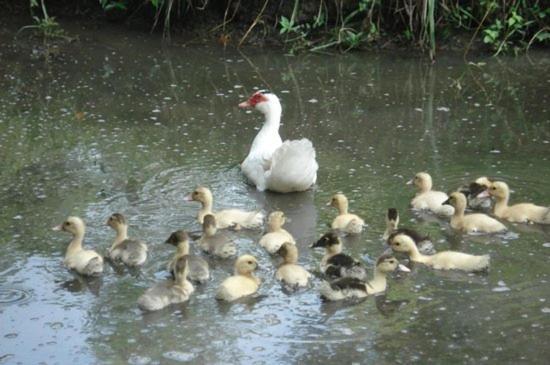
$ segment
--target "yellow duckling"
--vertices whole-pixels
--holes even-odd
[[[184,199],[187,201],[196,201],[201,203],[201,208],[197,216],[199,223],[203,224],[204,218],[208,213],[214,215],[216,219],[218,229],[222,229],[230,227],[237,229],[244,228],[260,228],[263,224],[264,214],[256,211],[253,212],[236,209],[230,209],[213,212],[213,197],[211,191],[205,187],[198,187],[189,195]]]
[[[64,260],[64,263],[66,267],[75,271],[82,275],[93,276],[101,274],[103,271],[103,259],[96,251],[83,249],[82,245],[85,232],[85,223],[78,217],[68,217],[62,224],[52,228],[55,231],[64,231],[72,234],[73,238],[67,248]]]
[[[259,244],[267,250],[271,254],[275,254],[284,242],[288,242],[295,245],[295,241],[291,234],[282,227],[285,224],[286,218],[282,211],[273,211],[268,217],[268,232],[260,239]]]
[[[182,230],[177,231],[172,233],[165,242],[166,243],[176,246],[176,252],[172,260],[168,264],[168,270],[172,275],[175,280],[175,274],[177,262],[181,257],[186,256],[189,268],[187,276],[189,280],[202,284],[208,281],[210,277],[208,262],[199,256],[189,254],[190,249],[189,246],[189,237],[186,232]]]
[[[452,251],[445,251],[437,253],[433,255],[424,255],[420,253],[412,238],[404,233],[397,232],[389,237],[388,243],[394,252],[402,252],[407,254],[411,261],[418,262],[439,270],[460,270],[470,272],[484,271],[488,269],[491,256],[487,255],[478,256]]]
[[[333,221],[331,225],[331,229],[339,230],[346,233],[355,234],[361,233],[365,224],[363,219],[358,216],[354,214],[348,213],[348,207],[349,203],[347,198],[343,193],[338,193],[333,196],[331,200],[327,205],[334,207],[339,211],[338,215]]]
[[[237,260],[235,264],[235,275],[232,276],[224,280],[218,289],[216,295],[216,299],[226,301],[233,301],[242,297],[253,294],[258,290],[261,280],[252,274],[258,267],[257,260],[252,255],[242,255]]]
[[[409,185],[414,184],[417,189],[417,193],[411,202],[411,207],[415,209],[424,210],[428,210],[436,214],[446,216],[450,216],[454,213],[454,209],[450,206],[441,204],[448,199],[447,193],[432,190],[432,178],[428,173],[422,172],[416,174],[414,178],[406,183]]]
[[[297,264],[298,254],[298,249],[294,243],[286,242],[281,245],[281,246],[276,253],[282,257],[284,261],[279,267],[276,273],[276,279],[282,282],[292,288],[308,286],[308,282],[311,277],[311,274],[301,266]]]
[[[175,278],[166,280],[156,284],[152,287],[146,290],[144,294],[139,297],[137,303],[140,308],[147,311],[154,311],[162,309],[169,305],[184,302],[188,300],[190,296],[194,291],[193,285],[187,280],[188,266],[188,261],[186,255],[178,259],[175,266]]]
[[[144,242],[139,240],[129,239],[127,235],[128,225],[124,216],[119,213],[115,213],[109,217],[106,224],[117,232],[114,242],[108,251],[108,256],[113,260],[119,260],[129,266],[141,266],[146,261],[148,248]]]
[[[511,222],[528,223],[550,224],[550,207],[544,207],[529,203],[521,203],[510,206],[508,206],[509,196],[510,194],[508,185],[503,182],[493,182],[488,190],[489,195],[495,198],[494,215],[501,219],[505,219]]]
[[[204,217],[203,226],[203,233],[199,241],[199,245],[203,251],[219,258],[228,258],[236,255],[237,251],[235,244],[227,237],[223,234],[217,232],[216,218],[213,215],[209,214]]]
[[[325,281],[320,288],[321,296],[324,300],[333,301],[356,298],[362,298],[371,295],[377,294],[385,291],[387,287],[387,274],[396,270],[400,270],[406,272],[411,272],[406,266],[399,264],[399,262],[394,256],[385,254],[378,258],[374,272],[374,278],[367,283],[356,278],[341,278],[329,283]]]
[[[459,192],[452,192],[448,200],[443,203],[453,206],[455,210],[455,212],[451,218],[450,224],[452,228],[469,234],[472,233],[493,233],[506,231],[507,229],[502,223],[493,218],[492,218],[485,214],[481,213],[469,214],[465,215],[464,213],[466,208],[467,202],[465,195]]]

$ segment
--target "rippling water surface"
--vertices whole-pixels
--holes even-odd
[[[509,224],[513,237],[466,237],[452,232],[447,222],[428,216],[416,216],[406,207],[414,192],[404,183],[420,170],[430,171],[437,189],[449,191],[483,174],[507,181],[513,190],[512,200],[550,204],[550,58],[548,53],[532,53],[530,57],[478,59],[466,65],[460,57],[441,56],[435,65],[409,55],[393,54],[307,55],[291,57],[267,50],[237,51],[178,45],[161,48],[158,40],[95,31],[81,33],[80,43],[61,47],[45,62],[45,49],[13,44],[9,33],[0,47],[0,206],[0,363],[163,364],[184,362],[211,363],[365,363],[546,363],[550,355],[550,286],[549,281],[550,227]],[[262,232],[234,233],[240,252],[258,256],[263,282],[258,297],[229,306],[212,299],[217,285],[232,272],[232,263],[211,259],[213,281],[198,288],[188,303],[145,315],[135,305],[143,290],[165,277],[164,267],[173,250],[162,243],[174,229],[196,230],[196,205],[183,202],[183,197],[201,183],[213,189],[216,206],[285,211],[292,220],[286,228],[297,237],[301,263],[314,272],[322,255],[307,246],[325,231],[335,212],[325,205],[335,191],[347,193],[353,211],[363,216],[370,227],[362,236],[345,241],[345,250],[371,264],[383,251],[384,212],[391,206],[400,209],[402,222],[432,235],[437,250],[454,249],[478,254],[491,253],[492,267],[488,275],[436,272],[417,265],[410,275],[392,278],[386,297],[369,298],[359,304],[321,304],[316,288],[321,280],[314,280],[312,288],[290,295],[283,292],[273,276],[277,262],[255,245]],[[260,193],[245,184],[238,167],[262,121],[260,115],[239,110],[236,106],[257,88],[269,88],[280,96],[283,106],[282,138],[308,137],[314,142],[320,166],[318,184],[311,192],[288,195]],[[102,278],[87,280],[66,271],[61,262],[69,237],[49,230],[69,215],[82,216],[87,223],[86,245],[104,253],[115,235],[104,223],[113,211],[128,216],[131,236],[148,241],[151,257],[139,274],[107,268]]]

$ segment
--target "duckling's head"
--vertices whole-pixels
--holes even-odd
[[[256,92],[246,101],[240,103],[238,107],[246,109],[253,108],[259,111],[264,115],[269,114],[275,112],[281,113],[282,108],[280,102],[278,98],[275,94],[270,93],[266,91],[261,90]]]
[[[286,263],[293,263],[297,262],[298,252],[296,245],[293,244],[289,242],[286,242],[281,245],[281,247],[276,251],[276,255],[277,254],[283,258]]]
[[[127,226],[127,223],[125,218],[122,214],[118,213],[113,213],[108,219],[106,223],[107,225],[115,230],[117,230],[122,226]]]
[[[389,208],[387,212],[386,219],[386,224],[388,229],[392,230],[396,230],[398,226],[399,222],[399,216],[398,212],[396,208]]]
[[[270,229],[270,230],[274,230],[279,228],[283,226],[286,221],[286,217],[284,213],[281,211],[275,211],[271,213],[270,213],[268,217],[268,221],[267,222]]]
[[[185,198],[186,201],[197,201],[204,205],[206,204],[210,204],[211,203],[213,199],[211,191],[207,187],[199,186],[191,193],[187,196]]]
[[[384,273],[389,273],[394,271],[397,269],[407,272],[411,270],[407,268],[407,267],[399,263],[399,262],[393,255],[389,254],[384,254],[378,258],[376,265],[376,269]]]
[[[83,235],[85,230],[85,224],[83,220],[81,218],[73,216],[70,216],[61,224],[53,228],[54,231],[63,231],[68,232],[74,235]]]
[[[203,225],[203,232],[207,235],[213,235],[216,233],[217,229],[216,220],[215,216],[211,214],[208,214],[204,216]]]
[[[337,234],[331,231],[322,236],[317,242],[314,243],[309,247],[314,248],[323,247],[327,249],[330,249],[335,246],[339,246],[341,245],[341,241]]]
[[[189,237],[187,233],[183,230],[179,230],[172,233],[165,242],[165,243],[177,246],[179,243],[189,241]]]
[[[480,177],[475,180],[475,183],[485,187],[485,188],[489,188],[492,183],[487,177],[483,176],[484,177]]]
[[[424,172],[420,172],[415,175],[413,179],[408,182],[407,184],[414,184],[414,185],[418,190],[422,192],[429,191],[432,189],[432,179],[430,175],[428,173]]]
[[[327,204],[340,210],[344,209],[347,210],[348,206],[348,200],[346,196],[342,193],[337,193],[332,196],[331,201]]]
[[[235,272],[240,275],[249,274],[258,269],[258,265],[257,261],[255,257],[251,255],[242,255],[236,260],[235,265]]]
[[[498,182],[498,181],[492,183],[488,190],[489,194],[494,197],[498,199],[507,199],[509,196],[509,189],[508,185],[504,182]]]
[[[401,252],[410,253],[415,249],[416,245],[412,237],[408,236],[408,235],[401,232],[396,232],[388,237],[388,243],[393,251],[397,252]]]
[[[448,199],[441,204],[449,205],[453,206],[455,209],[455,211],[462,212],[465,210],[467,203],[466,196],[462,193],[457,191],[450,194]]]

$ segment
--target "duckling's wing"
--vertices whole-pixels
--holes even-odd
[[[207,261],[200,257],[193,255],[188,256],[189,268],[188,278],[193,281],[196,281],[200,283],[206,282],[210,278],[209,270],[209,266]]]
[[[354,266],[359,263],[356,260],[349,256],[345,254],[337,254],[327,259],[327,264],[330,265],[337,267],[349,267]]]
[[[88,261],[88,262],[84,268],[83,269],[81,273],[85,275],[93,276],[101,274],[103,271],[103,261],[101,257],[97,256]]]
[[[356,278],[350,277],[345,277],[347,278],[343,278],[335,280],[330,283],[330,287],[334,290],[341,290],[350,289],[361,290],[366,291],[365,282]]]
[[[140,265],[144,263],[146,259],[147,255],[147,246],[144,242],[139,240],[127,239],[120,244],[121,248],[125,251],[124,260],[126,264],[131,265]]]

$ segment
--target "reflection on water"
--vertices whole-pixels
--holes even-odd
[[[451,191],[481,175],[505,179],[514,190],[511,201],[531,201],[549,205],[548,164],[550,139],[549,62],[545,53],[511,59],[491,59],[467,65],[459,58],[441,57],[435,65],[401,54],[285,57],[267,50],[236,51],[175,46],[159,49],[156,39],[128,39],[116,32],[83,33],[82,46],[71,46],[49,62],[30,58],[30,47],[6,42],[0,46],[4,66],[0,72],[0,205],[0,239],[3,249],[0,261],[0,313],[2,317],[0,361],[15,363],[162,363],[166,362],[231,363],[326,362],[327,358],[360,363],[426,362],[447,363],[491,361],[542,363],[548,358],[549,294],[547,262],[550,230],[538,225],[508,225],[513,236],[467,236],[454,233],[445,220],[409,211],[406,206],[415,192],[404,183],[418,171],[430,171],[438,190]],[[253,253],[260,261],[262,283],[258,296],[230,305],[213,300],[217,285],[233,271],[232,262],[210,259],[213,280],[197,289],[189,302],[145,315],[134,304],[142,291],[166,277],[165,264],[174,251],[162,243],[175,229],[201,230],[195,219],[198,207],[182,199],[199,184],[212,188],[216,208],[283,210],[290,219],[286,227],[296,238],[302,264],[314,273],[323,254],[307,246],[325,232],[336,211],[325,205],[335,191],[342,191],[349,197],[351,210],[364,218],[369,227],[362,235],[344,237],[345,251],[364,259],[371,270],[377,257],[387,248],[381,238],[385,228],[384,215],[390,205],[399,209],[403,226],[416,227],[430,236],[437,250],[455,249],[475,254],[490,253],[493,265],[487,275],[437,272],[416,264],[412,273],[391,278],[387,294],[355,303],[322,303],[316,290],[321,278],[315,277],[311,289],[286,294],[273,276],[280,260],[269,257],[257,244],[261,231],[231,232],[241,253]],[[320,166],[317,186],[310,192],[284,195],[258,192],[245,183],[238,167],[262,121],[260,114],[247,115],[236,107],[256,87],[268,87],[281,97],[283,110],[282,138],[309,137],[316,147]],[[91,281],[74,276],[63,267],[62,260],[68,239],[50,233],[49,228],[71,214],[82,216],[87,223],[86,245],[105,253],[114,235],[104,223],[108,215],[119,211],[129,218],[131,236],[148,242],[151,258],[138,273],[106,264],[104,277]]]

